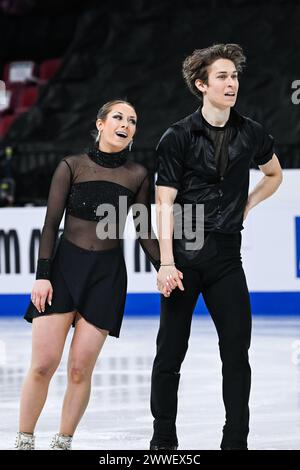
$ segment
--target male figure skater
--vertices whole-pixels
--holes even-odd
[[[160,326],[157,338],[157,353],[153,364],[151,396],[151,410],[154,417],[154,433],[150,445],[150,449],[176,449],[178,445],[176,430],[177,396],[181,366],[187,350],[192,316],[198,297],[201,292],[216,327],[222,364],[223,398],[226,414],[221,449],[247,449],[247,438],[249,430],[249,400],[251,373],[248,357],[251,333],[251,316],[249,295],[240,255],[242,223],[251,209],[276,191],[282,180],[282,170],[273,148],[273,139],[260,124],[249,118],[241,115],[233,108],[236,102],[239,86],[238,75],[246,61],[242,48],[235,44],[219,44],[204,49],[196,50],[183,61],[183,76],[191,92],[199,98],[201,105],[195,112],[174,124],[164,133],[157,147],[158,159],[157,202],[161,260],[161,267],[158,274],[158,288],[162,293]],[[174,224],[174,212],[167,210],[177,202],[182,208],[186,204],[204,204],[204,244],[201,248],[194,250],[187,249],[186,241],[173,238]],[[253,160],[265,175],[249,195],[249,167]],[[193,217],[192,226],[197,228],[197,217]],[[176,268],[182,271],[184,279],[180,278]],[[166,285],[172,293],[166,292]]]

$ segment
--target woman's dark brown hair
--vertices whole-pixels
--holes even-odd
[[[105,120],[108,114],[111,110],[114,105],[119,104],[126,104],[135,110],[134,106],[132,104],[125,100],[113,100],[104,104],[99,110],[97,114],[97,119],[100,119]]]

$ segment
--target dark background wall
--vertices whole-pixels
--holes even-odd
[[[247,67],[241,78],[237,110],[261,122],[276,139],[276,149],[283,167],[300,167],[300,106],[292,103],[292,81],[300,80],[299,47],[300,5],[295,1],[282,1],[264,2],[240,0],[203,2],[194,0],[182,1],[160,1],[68,2],[62,7],[58,1],[37,2],[33,0],[19,1],[19,12],[3,8],[0,18],[0,68],[6,62],[18,59],[32,59],[38,62],[49,57],[62,57],[63,61],[60,70],[47,85],[41,88],[38,103],[14,123],[5,139],[1,142],[2,148],[11,144],[14,149],[15,175],[18,181],[18,196],[21,200],[25,193],[33,198],[46,197],[52,172],[59,159],[69,153],[78,153],[92,143],[91,134],[98,108],[105,102],[116,97],[126,98],[135,105],[138,115],[138,129],[132,157],[155,169],[155,146],[161,134],[170,124],[195,110],[198,106],[197,100],[187,89],[181,76],[181,65],[184,58],[196,48],[202,48],[218,42],[237,42],[243,47],[247,57]]]

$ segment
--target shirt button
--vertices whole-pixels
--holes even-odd
[[[223,196],[223,192],[220,188],[218,191],[221,198]]]
[[[220,178],[222,182],[224,179],[224,177],[222,176]]]

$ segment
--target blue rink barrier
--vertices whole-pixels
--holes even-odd
[[[300,292],[250,292],[252,311],[253,315],[277,315],[281,316],[290,315],[300,315]],[[147,316],[159,314],[160,301],[160,297],[158,293],[129,293],[127,296],[125,311],[125,315]],[[0,294],[0,316],[22,316],[26,309],[30,298],[29,294]],[[196,314],[209,314],[201,295],[196,306]]]

